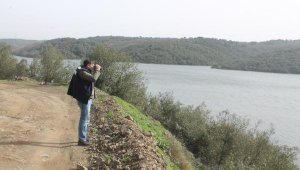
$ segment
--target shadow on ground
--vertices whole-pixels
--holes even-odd
[[[10,141],[6,142],[0,142],[0,145],[24,145],[35,146],[42,147],[59,148],[66,148],[74,146],[78,146],[77,143],[78,142],[46,142],[30,141]]]

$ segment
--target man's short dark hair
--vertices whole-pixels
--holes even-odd
[[[89,59],[85,59],[83,62],[83,66],[86,67],[87,67],[88,64],[91,64],[91,61]]]

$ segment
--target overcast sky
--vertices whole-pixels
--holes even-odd
[[[300,39],[300,0],[1,0],[0,7],[0,38],[45,39],[49,39],[65,37],[83,38],[93,36],[104,36],[108,35],[119,36],[167,37],[208,37],[239,41],[262,41],[274,39]]]

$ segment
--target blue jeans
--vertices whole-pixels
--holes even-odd
[[[90,111],[92,103],[92,99],[89,99],[87,104],[84,104],[78,101],[78,104],[80,108],[81,112],[79,124],[78,131],[79,140],[85,142],[87,141],[88,123],[89,125],[90,117]]]

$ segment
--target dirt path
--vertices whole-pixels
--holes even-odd
[[[60,169],[62,170],[75,168],[76,163],[82,162],[85,166],[87,155],[82,147],[77,146],[77,127],[79,116],[79,109],[74,100],[66,95],[66,89],[60,87],[33,85],[23,83],[9,82],[0,82],[0,170],[15,169],[45,170]]]

